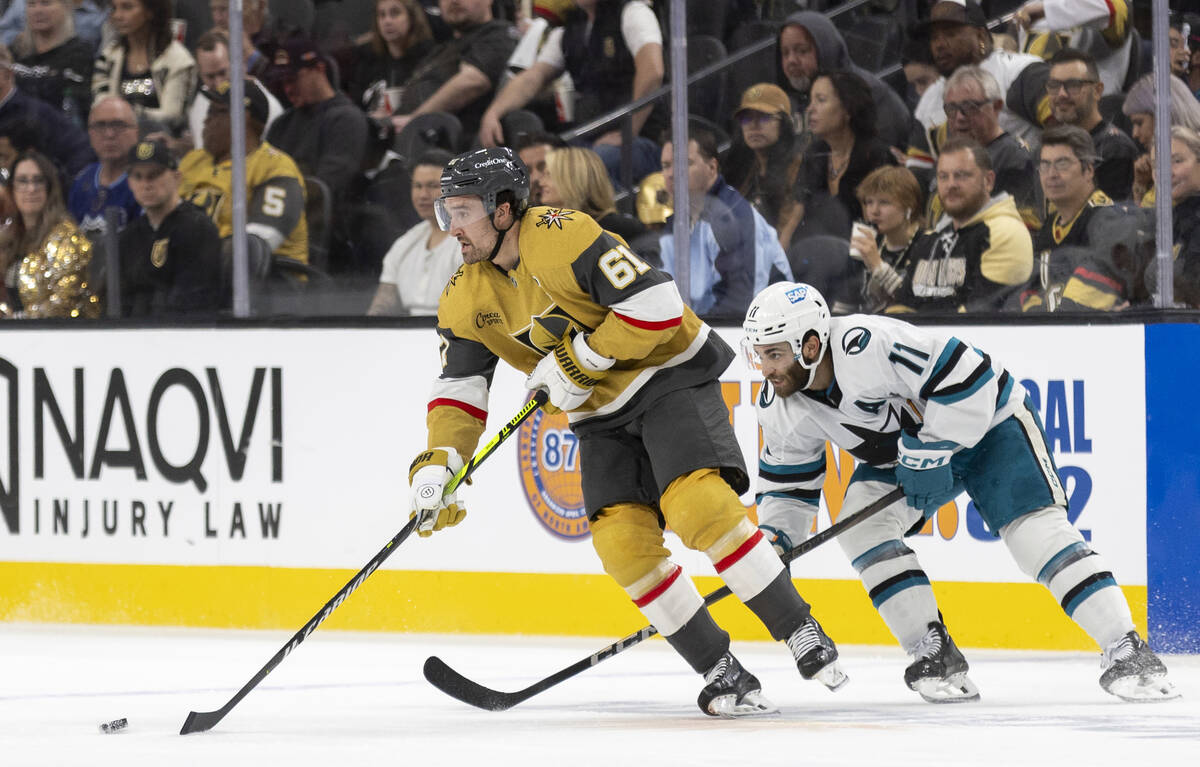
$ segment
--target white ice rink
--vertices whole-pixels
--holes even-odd
[[[420,668],[428,654],[437,654],[465,675],[494,688],[516,691],[617,639],[476,638],[316,632],[210,733],[177,735],[188,711],[217,709],[279,649],[287,633],[0,624],[0,763],[6,767],[55,766],[310,765],[341,767],[370,764],[407,765],[708,765],[756,767],[760,765],[865,765],[887,767],[946,765],[1110,765],[1167,767],[1196,764],[1200,750],[1200,657],[1165,657],[1183,700],[1158,704],[1123,704],[1098,688],[1098,654],[967,650],[983,700],[976,704],[934,706],[923,703],[900,682],[905,660],[898,648],[841,647],[843,662],[852,682],[836,694],[800,679],[783,645],[735,643],[735,653],[759,676],[781,715],[724,722],[703,716],[693,703],[701,684],[661,640],[648,641],[505,713],[478,711],[447,697],[424,681]],[[128,717],[127,731],[103,736],[99,722]]]

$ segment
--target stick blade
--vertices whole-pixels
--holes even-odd
[[[189,713],[180,731],[181,735],[207,731],[213,728],[223,717],[225,712],[221,711],[209,712],[196,712],[194,711]]]
[[[485,687],[461,675],[436,656],[429,656],[424,664],[423,671],[425,678],[434,686],[446,694],[466,704],[488,711],[504,711],[521,702],[525,698],[519,694],[506,693]]]

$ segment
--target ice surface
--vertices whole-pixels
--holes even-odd
[[[1200,657],[1164,657],[1184,698],[1167,704],[1128,704],[1111,697],[1098,688],[1099,654],[965,650],[984,699],[979,704],[928,705],[902,685],[905,658],[896,647],[841,647],[843,664],[852,681],[837,694],[801,680],[782,644],[735,643],[735,652],[783,711],[772,717],[726,721],[704,717],[693,703],[702,683],[660,639],[635,647],[505,713],[482,712],[448,698],[425,682],[419,669],[431,653],[482,684],[509,691],[521,688],[616,640],[477,637],[316,632],[211,732],[183,737],[177,734],[189,710],[216,710],[290,637],[287,633],[0,624],[0,764],[10,767],[41,765],[156,765],[277,765],[336,767],[379,763],[393,765],[674,765],[862,765],[894,767],[944,765],[1192,765],[1200,745]],[[129,728],[117,734],[100,734],[99,723],[127,716]]]

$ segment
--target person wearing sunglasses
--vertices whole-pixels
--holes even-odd
[[[757,83],[746,90],[734,115],[738,130],[723,166],[726,181],[754,206],[771,226],[776,228],[781,246],[787,248],[803,212],[791,192],[801,166],[803,154],[798,144],[788,96],[780,87],[769,83]]]
[[[1102,117],[1098,104],[1105,91],[1094,58],[1086,52],[1065,48],[1058,51],[1051,60],[1050,76],[1046,85],[1054,122],[1059,125],[1074,125],[1088,132],[1093,142],[1096,154],[1095,176],[1096,186],[1113,200],[1129,200],[1132,194],[1134,160],[1138,153],[1137,146],[1129,136]]]

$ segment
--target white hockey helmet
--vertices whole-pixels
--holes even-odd
[[[751,369],[761,369],[761,360],[754,347],[758,345],[769,345],[784,342],[788,343],[798,364],[810,374],[805,386],[809,385],[818,365],[828,350],[830,331],[830,311],[824,298],[816,288],[803,283],[778,282],[768,286],[754,298],[747,312],[743,325],[744,336],[741,344]],[[810,333],[815,333],[820,344],[820,351],[815,361],[810,363],[805,361],[802,354],[803,343]]]

